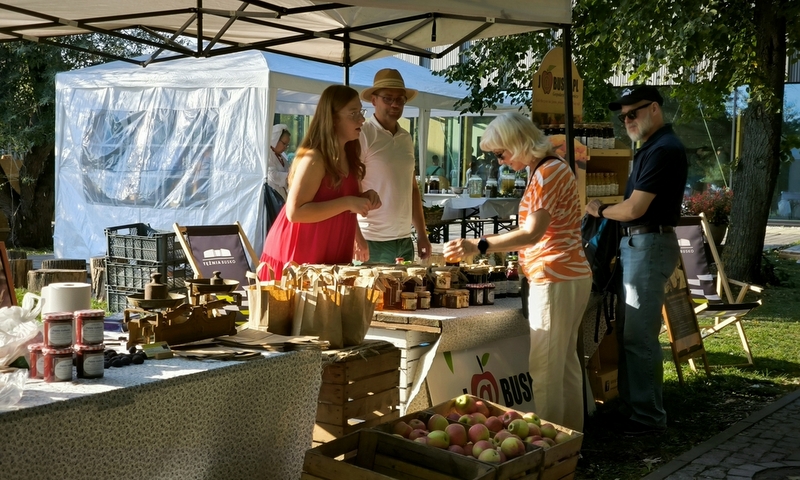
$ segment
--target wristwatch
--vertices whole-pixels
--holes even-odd
[[[601,205],[598,209],[598,217],[601,218],[605,218],[603,213],[604,211],[609,205]]]
[[[477,245],[477,247],[479,251],[482,255],[486,254],[489,247],[489,244],[485,237],[481,237]]]

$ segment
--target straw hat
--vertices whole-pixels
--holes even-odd
[[[410,101],[418,95],[418,90],[410,89],[405,87],[404,81],[399,71],[395,69],[381,69],[374,75],[373,86],[362,91],[361,95],[361,99],[368,102],[371,101],[371,97],[375,91],[382,89],[403,89],[408,101]]]

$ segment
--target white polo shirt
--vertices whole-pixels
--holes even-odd
[[[415,161],[413,140],[409,132],[399,126],[396,135],[384,129],[373,115],[363,125],[360,137],[362,156],[366,170],[362,183],[362,191],[372,189],[377,192],[383,205],[378,209],[370,211],[366,217],[358,216],[358,220],[365,239],[371,241],[386,241],[410,237],[412,225],[412,188],[415,181],[414,172]]]

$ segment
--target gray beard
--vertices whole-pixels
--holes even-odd
[[[638,132],[634,134],[630,133],[626,128],[627,133],[632,142],[638,142],[645,138],[649,137],[653,126],[653,123],[649,115],[647,119],[637,120]]]

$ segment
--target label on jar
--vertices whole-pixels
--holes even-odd
[[[71,354],[69,357],[61,358],[53,358],[53,370],[56,381],[65,381],[72,380],[72,369],[73,367]]]
[[[36,378],[43,378],[44,370],[44,355],[40,353],[37,357],[36,364],[36,374],[37,372]]]
[[[519,280],[513,281],[515,280],[508,280],[507,283],[507,294],[513,296],[518,296],[520,293],[520,282]]]
[[[485,292],[484,304],[494,304],[495,296],[495,288],[490,288],[486,287]]]
[[[81,336],[83,344],[98,344],[103,342],[104,338],[104,323],[102,319],[98,319],[96,320],[83,318],[82,323]]]
[[[104,372],[104,356],[103,352],[91,353],[87,352],[83,354],[83,375],[92,377],[101,376]]]
[[[48,330],[48,340],[49,346],[64,346],[72,344],[72,321],[67,322],[53,323],[47,323],[46,327]]]

